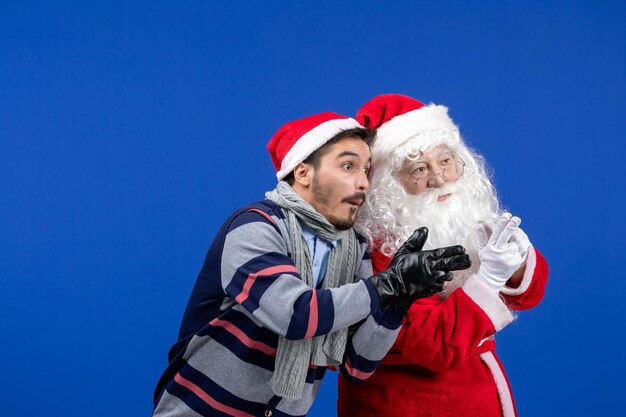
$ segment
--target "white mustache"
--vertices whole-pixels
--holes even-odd
[[[451,194],[455,193],[458,189],[458,181],[453,183],[447,183],[440,187],[427,190],[415,196],[415,198],[421,200],[426,206],[436,204],[439,197],[447,194]]]

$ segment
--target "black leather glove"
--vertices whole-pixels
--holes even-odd
[[[430,296],[442,290],[444,283],[452,278],[451,271],[465,269],[471,266],[471,262],[463,247],[459,245],[431,250],[422,250],[423,246],[427,239],[429,229],[422,227],[417,230],[402,246],[393,257],[388,269],[372,276],[368,279],[373,285],[379,295],[382,308],[395,307],[407,308],[417,299]]]

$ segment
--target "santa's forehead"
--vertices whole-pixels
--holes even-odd
[[[444,144],[437,145],[424,148],[409,148],[401,150],[400,155],[405,154],[403,155],[413,157],[416,156],[436,156],[442,154],[447,154],[454,151],[451,145]]]
[[[447,147],[451,149],[463,146],[463,143],[458,134],[458,131],[447,129],[442,129],[420,134],[409,138],[396,148],[396,155],[423,153],[428,153],[434,148],[438,148]]]

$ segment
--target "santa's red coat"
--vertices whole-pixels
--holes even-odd
[[[396,343],[374,374],[361,384],[354,385],[339,377],[338,417],[405,417],[409,416],[458,417],[513,417],[517,414],[507,379],[501,364],[495,353],[494,335],[514,319],[513,310],[529,309],[538,304],[543,297],[548,275],[547,262],[538,251],[531,249],[526,262],[526,269],[521,285],[516,289],[505,287],[500,294],[496,293],[474,275],[460,288],[443,301],[438,295],[417,301],[412,305]],[[376,252],[373,261],[376,270],[386,269],[389,259]]]

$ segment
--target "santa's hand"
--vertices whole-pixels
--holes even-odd
[[[492,233],[492,226],[488,221],[480,220],[476,228],[477,238],[477,250],[479,251],[483,249],[487,244]]]
[[[480,262],[480,266],[477,275],[493,289],[499,292],[506,282],[511,276],[521,265],[521,256],[518,249],[518,246],[512,239],[518,229],[521,220],[516,217],[512,217],[510,213],[504,213],[497,219],[492,231],[484,247],[478,251],[478,255]],[[482,224],[479,224],[477,231],[479,237],[479,241],[484,238],[485,230],[481,231]]]
[[[518,227],[516,232],[512,239],[512,240],[518,247],[521,258],[522,263],[525,263],[529,251],[532,246],[526,233],[522,229]]]

